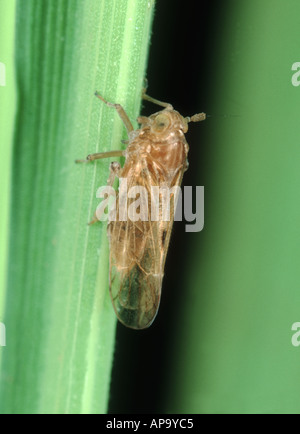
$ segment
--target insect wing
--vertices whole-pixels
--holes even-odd
[[[137,329],[149,328],[155,317],[159,307],[162,282],[162,274],[158,260],[160,259],[157,251],[153,247],[151,236],[148,236],[143,246],[143,254],[141,258],[130,256],[130,252],[124,252],[124,256],[123,267],[116,261],[121,259],[119,254],[117,258],[112,249],[110,257],[110,292],[114,308],[119,319],[125,326]],[[145,235],[145,230],[141,230],[135,226],[130,222],[126,227],[126,242],[134,244],[139,236]]]
[[[110,241],[110,293],[115,311],[120,321],[129,328],[140,329],[149,327],[155,318],[160,304],[161,290],[166,255],[173,223],[174,211],[174,199],[170,202],[170,221],[162,221],[161,201],[159,205],[159,221],[151,221],[151,186],[154,182],[152,174],[148,167],[144,167],[138,175],[133,168],[127,175],[129,191],[131,186],[138,185],[145,187],[148,194],[148,221],[132,221],[128,217],[127,221],[119,221],[118,214],[116,221],[111,222],[108,227],[108,233]],[[183,171],[179,170],[171,184],[180,185]],[[128,200],[128,209],[131,204]]]

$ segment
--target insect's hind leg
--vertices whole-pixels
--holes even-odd
[[[112,162],[110,165],[110,173],[109,177],[107,181],[107,185],[111,187],[113,187],[114,182],[116,177],[121,177],[122,169],[120,163],[116,162]],[[88,224],[90,226],[99,221],[100,220],[97,215],[97,211],[95,211],[93,218]]]
[[[120,178],[122,175],[122,170],[121,166],[119,162],[111,162],[110,165],[110,173],[109,177],[107,181],[107,185],[112,187],[114,183],[116,177]]]

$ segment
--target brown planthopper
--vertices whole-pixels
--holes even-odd
[[[158,207],[158,218],[154,219],[147,218],[136,221],[120,219],[119,195],[117,193],[116,219],[109,222],[107,231],[110,245],[110,293],[114,309],[118,318],[125,326],[135,329],[143,329],[149,327],[155,319],[159,307],[164,269],[174,218],[174,212],[176,205],[176,194],[171,194],[169,207],[170,219],[164,219],[162,206],[160,200]],[[152,193],[153,187],[166,187],[170,189],[181,185],[183,175],[188,166],[187,156],[189,148],[184,135],[188,129],[188,123],[205,120],[205,113],[200,113],[190,117],[182,117],[170,104],[162,102],[148,96],[144,89],[142,98],[165,108],[149,117],[140,116],[137,120],[141,126],[135,131],[122,105],[109,103],[97,91],[95,95],[107,105],[116,109],[127,130],[128,136],[128,147],[124,150],[90,154],[86,160],[76,160],[80,162],[87,162],[104,158],[125,156],[125,163],[122,169],[119,163],[111,163],[108,183],[112,186],[116,176],[127,180],[127,187],[139,186],[145,188],[149,194],[145,205],[150,216]],[[128,199],[125,206],[130,207],[133,199]],[[96,216],[91,223],[97,222]]]

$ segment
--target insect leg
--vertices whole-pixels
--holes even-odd
[[[100,153],[89,154],[85,160],[76,160],[76,163],[88,163],[95,160],[99,159],[115,157],[119,157],[124,156],[124,151],[120,150],[115,150],[117,151],[111,151]]]
[[[120,104],[117,104],[111,103],[107,101],[97,92],[96,91],[95,96],[104,102],[107,106],[115,108],[124,124],[126,128],[128,135],[132,130],[133,132],[134,128],[127,114],[123,108]]]
[[[114,183],[116,177],[120,177],[121,175],[121,171],[122,171],[120,163],[116,162],[112,162],[110,165],[110,173],[109,177],[107,181],[107,185],[112,187]],[[97,212],[95,212],[93,218],[93,219],[87,224],[91,226],[93,224],[99,221],[98,217],[97,216]]]
[[[120,104],[114,104],[107,101],[97,92],[94,94],[107,105],[111,107],[115,108],[124,124],[126,128],[128,135],[131,131],[135,130],[134,129],[128,116],[123,108]],[[114,151],[99,153],[89,154],[85,160],[76,160],[76,163],[87,163],[98,159],[114,157],[119,157],[124,156],[124,151],[120,150],[116,151]]]
[[[163,107],[167,108],[171,110],[173,110],[173,106],[171,104],[155,99],[150,96],[146,94],[147,90],[147,87],[148,83],[146,79],[145,80],[145,86],[142,90],[142,99],[146,100]]]
[[[113,162],[111,163],[110,164],[110,173],[109,177],[107,181],[107,185],[109,186],[113,186],[114,182],[116,177],[121,177],[121,173],[122,171],[121,166],[119,162]]]
[[[169,103],[163,102],[159,100],[155,99],[148,95],[143,91],[142,96],[143,99],[151,102],[158,105],[166,108],[170,110],[173,110],[173,106]]]

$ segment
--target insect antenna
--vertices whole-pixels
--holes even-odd
[[[196,114],[190,117],[186,117],[185,119],[187,123],[192,122],[197,122],[205,120],[207,116],[205,113],[199,113],[197,114]]]
[[[241,115],[233,114],[207,114],[206,117],[221,117],[226,118],[237,117],[241,117]]]

